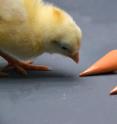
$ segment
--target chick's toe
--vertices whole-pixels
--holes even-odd
[[[0,56],[2,56],[8,63],[8,65],[2,70],[5,71],[7,71],[11,69],[15,69],[19,72],[24,75],[27,75],[27,71],[29,70],[42,71],[48,71],[48,67],[43,65],[34,65],[33,66],[32,61],[28,60],[29,61],[23,61],[17,60],[17,59],[2,51],[0,51]],[[2,73],[1,71],[1,75],[3,75],[4,72]]]

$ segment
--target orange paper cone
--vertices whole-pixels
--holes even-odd
[[[100,74],[112,72],[117,71],[117,50],[112,50],[99,60],[86,70],[84,72],[80,73],[80,76],[87,76],[91,75]]]
[[[115,87],[111,90],[110,95],[117,95],[117,86]]]

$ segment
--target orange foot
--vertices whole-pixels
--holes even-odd
[[[2,51],[0,51],[0,56],[1,56],[7,61],[8,61],[9,64],[2,70],[5,71],[11,69],[15,69],[19,72],[24,75],[27,75],[27,71],[29,70],[44,71],[48,71],[48,67],[47,66],[39,65],[34,65],[33,66],[32,61],[20,61],[11,56],[7,54]],[[6,74],[7,73],[1,72],[0,71],[0,75]]]
[[[0,71],[0,77],[4,77],[8,76],[8,74],[4,72]]]

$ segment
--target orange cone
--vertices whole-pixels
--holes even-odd
[[[110,95],[117,95],[117,86],[115,87],[111,90]]]
[[[91,75],[100,74],[112,72],[117,71],[117,50],[112,50],[99,60],[86,70],[84,72],[80,73],[81,78],[83,76],[87,76]]]

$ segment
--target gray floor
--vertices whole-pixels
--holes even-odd
[[[0,124],[112,124],[117,123],[117,96],[109,96],[108,94],[113,86],[117,85],[117,75],[115,74],[96,76],[89,77],[83,78],[79,78],[79,73],[93,63],[107,52],[113,49],[117,49],[117,18],[116,14],[117,8],[117,0],[48,0],[58,5],[66,10],[71,14],[82,29],[84,35],[82,44],[81,53],[80,64],[77,65],[69,59],[57,55],[51,56],[46,54],[37,59],[35,62],[48,65],[54,70],[46,73],[44,72],[30,72],[28,77],[20,77],[13,73],[7,78],[0,79]]]

